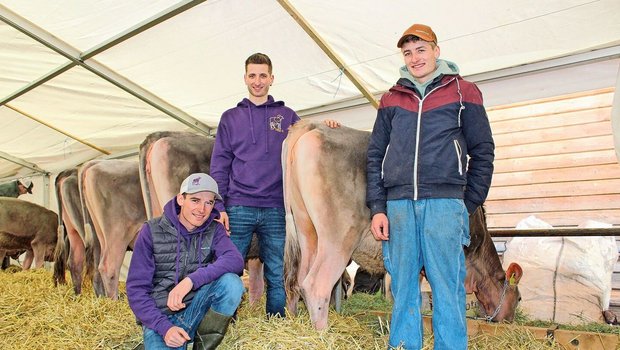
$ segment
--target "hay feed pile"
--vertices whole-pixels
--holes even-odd
[[[115,301],[105,298],[95,298],[91,285],[87,284],[83,286],[83,295],[75,296],[68,277],[68,285],[54,287],[51,272],[40,269],[12,273],[0,270],[0,349],[76,349],[132,349],[141,339],[141,330],[136,324],[135,319],[125,300]]]
[[[302,350],[311,349],[320,350],[387,349],[387,336],[375,333],[369,326],[361,324],[357,318],[342,316],[330,310],[329,321],[329,329],[320,332],[313,329],[307,312],[301,309],[298,316],[287,315],[287,318],[266,318],[264,307],[250,307],[244,301],[238,315],[238,319],[230,328],[221,346],[222,349],[257,350],[262,349],[279,350]]]

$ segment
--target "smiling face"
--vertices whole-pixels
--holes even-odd
[[[418,82],[423,83],[427,81],[430,78],[437,67],[436,61],[439,57],[440,51],[438,46],[422,40],[415,41],[406,41],[401,48],[405,64],[409,72]]]
[[[190,194],[181,194],[177,195],[177,201],[181,208],[179,215],[179,221],[188,231],[192,231],[206,222],[213,208],[215,201],[215,194],[207,191]]]
[[[269,89],[274,80],[274,76],[272,75],[268,65],[266,64],[257,64],[251,63],[246,66],[246,73],[244,76],[244,80],[250,95],[250,100],[257,105],[267,101]]]

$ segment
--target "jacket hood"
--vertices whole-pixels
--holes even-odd
[[[446,60],[436,59],[437,66],[431,77],[423,83],[418,82],[411,74],[407,68],[407,66],[402,66],[399,70],[401,78],[398,83],[405,86],[416,87],[422,97],[425,96],[427,87],[434,81],[438,78],[440,78],[446,75],[459,75],[459,70],[458,66],[454,63]]]
[[[242,99],[239,103],[238,101],[237,107],[248,108],[252,108],[273,107],[280,107],[285,105],[286,104],[282,101],[275,101],[273,97],[274,96],[268,95],[268,98],[266,102],[260,105],[256,105],[251,101],[247,98]]]

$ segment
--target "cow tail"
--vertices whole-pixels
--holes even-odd
[[[54,271],[53,275],[54,285],[62,284],[62,285],[66,284],[66,276],[65,271],[66,271],[69,249],[65,244],[66,232],[62,216],[63,211],[62,208],[62,198],[59,183],[63,176],[63,171],[56,178],[55,183],[55,187],[58,209],[58,218],[57,241],[54,253]]]
[[[147,157],[151,150],[151,146],[153,142],[147,142],[148,139],[141,145],[139,153],[139,172],[141,188],[147,216],[148,219],[152,219],[153,211],[151,200],[151,195],[148,183],[147,164]]]
[[[299,121],[290,128],[282,148],[282,159],[281,159],[283,178],[284,199],[286,220],[286,234],[284,263],[285,269],[285,286],[289,305],[296,305],[301,295],[301,290],[298,279],[298,274],[301,256],[301,249],[293,215],[289,197],[290,191],[288,188],[291,182],[291,169],[288,163],[289,154],[292,154],[292,150],[300,137],[307,132],[315,128],[316,125],[307,121]],[[294,313],[297,310],[289,310]]]
[[[80,168],[78,174],[78,186],[83,217],[84,229],[85,258],[86,268],[85,274],[87,279],[91,279],[95,272],[95,252],[99,250],[94,246],[100,244],[92,228],[92,221],[85,201],[84,190],[84,177],[86,172],[89,167],[95,164],[96,162],[90,161]]]

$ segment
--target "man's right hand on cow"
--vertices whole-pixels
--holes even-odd
[[[172,326],[166,333],[164,339],[165,342],[168,347],[173,347],[175,348],[180,347],[191,339],[188,334],[184,329],[177,326]]]
[[[229,219],[229,218],[226,212],[220,212],[220,218],[218,219],[215,220],[225,226],[227,236],[230,236]]]
[[[387,216],[383,213],[378,213],[373,216],[371,224],[371,230],[376,240],[384,241],[389,239],[389,225]]]

